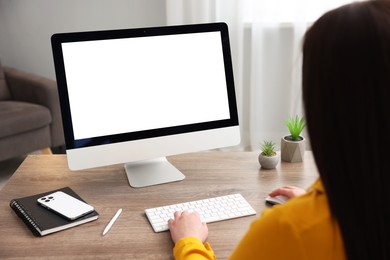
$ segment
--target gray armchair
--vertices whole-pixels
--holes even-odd
[[[50,153],[52,148],[60,147],[64,145],[64,141],[61,116],[56,82],[52,80],[21,71],[13,68],[2,67],[0,63],[0,161],[19,156],[24,155],[33,151],[41,150],[45,153]]]

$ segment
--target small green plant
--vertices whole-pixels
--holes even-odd
[[[299,141],[301,132],[302,132],[306,125],[305,121],[303,117],[299,118],[299,117],[297,114],[294,119],[294,117],[287,119],[285,123],[291,135],[292,142],[293,141]]]
[[[272,156],[276,154],[275,149],[275,143],[274,143],[271,141],[264,141],[262,145],[261,146],[261,150],[263,155],[266,156]]]

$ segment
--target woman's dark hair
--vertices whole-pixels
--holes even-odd
[[[348,259],[390,259],[390,1],[370,1],[349,4],[324,14],[306,33],[303,46],[303,97],[308,131],[315,160],[328,197],[331,213],[339,225],[343,239],[345,251]]]

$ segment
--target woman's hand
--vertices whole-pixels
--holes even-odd
[[[174,212],[174,219],[169,219],[168,223],[171,235],[173,242],[175,243],[182,238],[190,236],[197,238],[204,243],[208,235],[208,231],[207,224],[201,222],[199,214],[195,212],[190,213],[186,211],[182,212]]]
[[[269,193],[269,196],[274,197],[280,195],[282,195],[288,197],[289,199],[302,195],[306,193],[306,190],[303,189],[298,187],[292,186],[284,186],[277,189],[276,189]]]

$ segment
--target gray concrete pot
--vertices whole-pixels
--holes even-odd
[[[277,152],[275,156],[266,156],[261,153],[260,153],[258,157],[258,160],[262,168],[267,169],[272,169],[276,167],[279,162],[280,158],[280,156]]]
[[[306,142],[305,138],[300,136],[301,140],[297,141],[292,141],[290,136],[286,136],[282,138],[281,139],[281,160],[284,161],[293,163],[296,162],[302,162],[304,158],[305,146]]]

